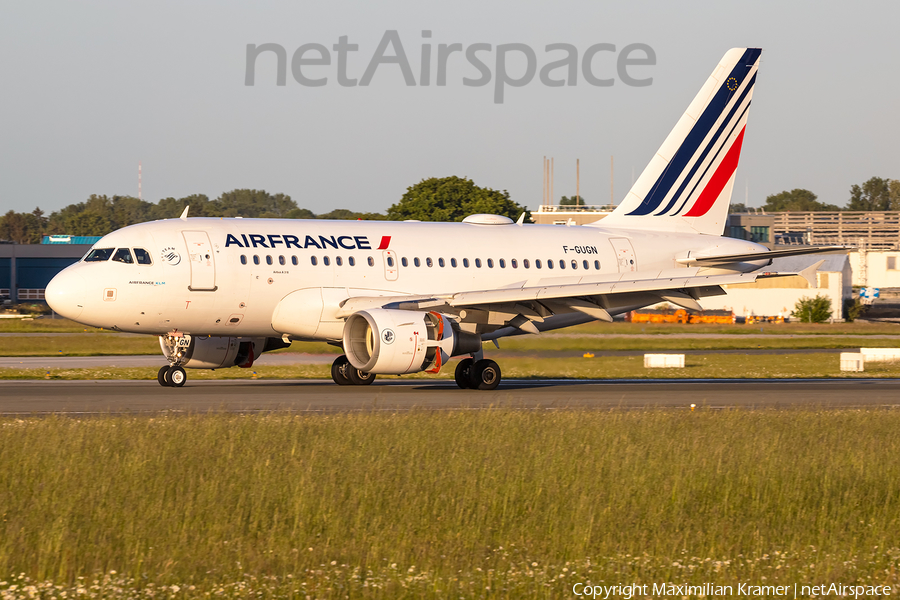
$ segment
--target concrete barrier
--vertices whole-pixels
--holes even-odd
[[[866,362],[880,362],[900,360],[900,348],[860,348],[860,354],[862,354]]]
[[[644,354],[644,368],[684,368],[685,364],[684,365],[685,354]]]
[[[865,359],[862,353],[841,352],[840,355],[840,371],[860,372],[864,371]]]

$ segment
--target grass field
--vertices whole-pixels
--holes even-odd
[[[629,356],[577,358],[532,357],[525,355],[494,353],[493,357],[498,361],[505,379],[580,378],[602,379],[683,378],[771,378],[900,377],[900,362],[868,363],[863,373],[840,371],[839,355],[822,353],[779,355],[723,355],[719,354],[687,355],[684,369],[644,369],[642,356]],[[69,369],[0,369],[0,379],[69,379],[88,380],[133,379],[156,380],[158,367],[100,367]],[[250,369],[188,370],[188,380],[233,379],[330,379],[330,365],[293,365],[289,366],[255,366]],[[402,378],[429,379],[452,379],[456,365],[456,361],[446,364],[439,374],[415,373]],[[382,375],[379,379],[393,379],[398,376]]]
[[[0,420],[0,596],[7,598],[52,597],[148,598],[152,597],[435,598],[570,598],[574,582],[615,583],[887,584],[900,591],[900,411],[609,412],[458,411],[301,417],[276,415],[239,416],[214,414],[182,417]]]

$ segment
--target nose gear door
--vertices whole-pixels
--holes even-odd
[[[217,290],[215,270],[214,253],[207,233],[203,231],[182,231],[187,246],[191,271],[191,280],[188,290],[193,291],[213,291]]]

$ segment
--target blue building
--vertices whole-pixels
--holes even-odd
[[[0,244],[0,302],[7,304],[38,301],[43,303],[46,286],[53,277],[66,267],[79,261],[87,252],[99,237],[64,236],[45,236],[43,244]],[[60,237],[68,237],[70,242],[61,242]],[[46,241],[52,237],[58,241]]]

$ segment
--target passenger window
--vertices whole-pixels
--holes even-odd
[[[505,268],[506,264],[505,263],[505,259],[499,259],[499,265],[501,268]]]
[[[253,258],[253,262],[255,265],[259,265],[260,264],[260,260],[258,255],[254,255]]]
[[[292,265],[297,266],[299,263],[298,259],[296,255],[295,255],[291,257],[291,259]]]
[[[518,267],[518,263],[516,259],[511,259],[511,265],[514,269]]]
[[[421,265],[420,259],[417,257],[415,257],[414,260],[414,264],[416,267],[420,267]]]
[[[583,268],[586,270],[590,269],[589,268],[589,264],[587,260],[584,260],[583,263]]]
[[[271,255],[267,255],[266,258],[266,263],[267,265],[271,265],[273,264],[273,260]]]
[[[146,250],[142,248],[134,248],[134,254],[138,264],[152,265],[152,260],[150,254]]]
[[[528,259],[523,259],[523,267],[526,269],[530,268],[530,263]]]
[[[444,259],[443,258],[439,258],[438,262],[439,266],[443,268],[446,264]]]
[[[553,261],[548,259],[547,264],[548,269],[553,269],[554,267]]]
[[[481,268],[482,264],[481,265],[481,260],[478,258],[476,258],[475,261],[475,265],[477,268]]]
[[[312,266],[316,266],[318,261],[316,256],[311,256],[310,259]]]
[[[393,267],[394,265],[394,259],[390,256],[388,256],[387,259],[387,263],[389,267]]]
[[[335,262],[336,266],[342,266],[343,262],[341,257],[339,256],[338,255],[335,259]]]
[[[330,264],[330,260],[328,256],[324,256],[322,260],[324,266],[329,266]]]
[[[132,264],[134,261],[131,253],[128,248],[119,248],[115,253],[112,260],[118,262],[120,262],[128,264]]]
[[[542,267],[542,265],[541,260],[538,259],[535,261],[535,265],[537,269],[541,269]]]
[[[241,255],[240,257],[240,261],[242,265],[246,265],[247,264],[247,260],[246,255]]]
[[[284,256],[280,254],[279,259],[279,264],[282,265],[286,265],[286,260]]]
[[[430,268],[433,267],[433,262],[431,258],[427,256],[426,261],[426,266]]]
[[[573,270],[577,270],[578,266],[577,260],[573,259],[571,262],[572,262],[572,268]]]
[[[599,270],[600,268],[600,262],[597,260],[594,261],[594,266],[595,270]]]
[[[559,262],[560,269],[565,269],[565,261],[562,259],[560,259]]]
[[[348,263],[350,267],[355,266],[355,261],[354,257],[350,256],[352,257],[348,257]]]
[[[367,262],[368,266],[373,267],[374,265],[374,260],[370,255],[367,259]],[[393,261],[391,259],[391,265]]]
[[[401,260],[401,265],[404,267],[408,267],[408,260],[406,257],[402,257]]]
[[[451,258],[450,265],[451,263],[451,267],[455,268],[458,266],[457,261],[457,259],[453,258]]]
[[[487,264],[489,268],[493,268],[494,266],[493,260],[491,259],[487,259]]]
[[[112,255],[115,249],[111,248],[104,249],[94,249],[90,251],[83,261],[87,262],[100,262],[108,260]]]
[[[463,265],[465,268],[469,268],[470,264],[469,263],[469,259],[465,258],[463,260]]]

